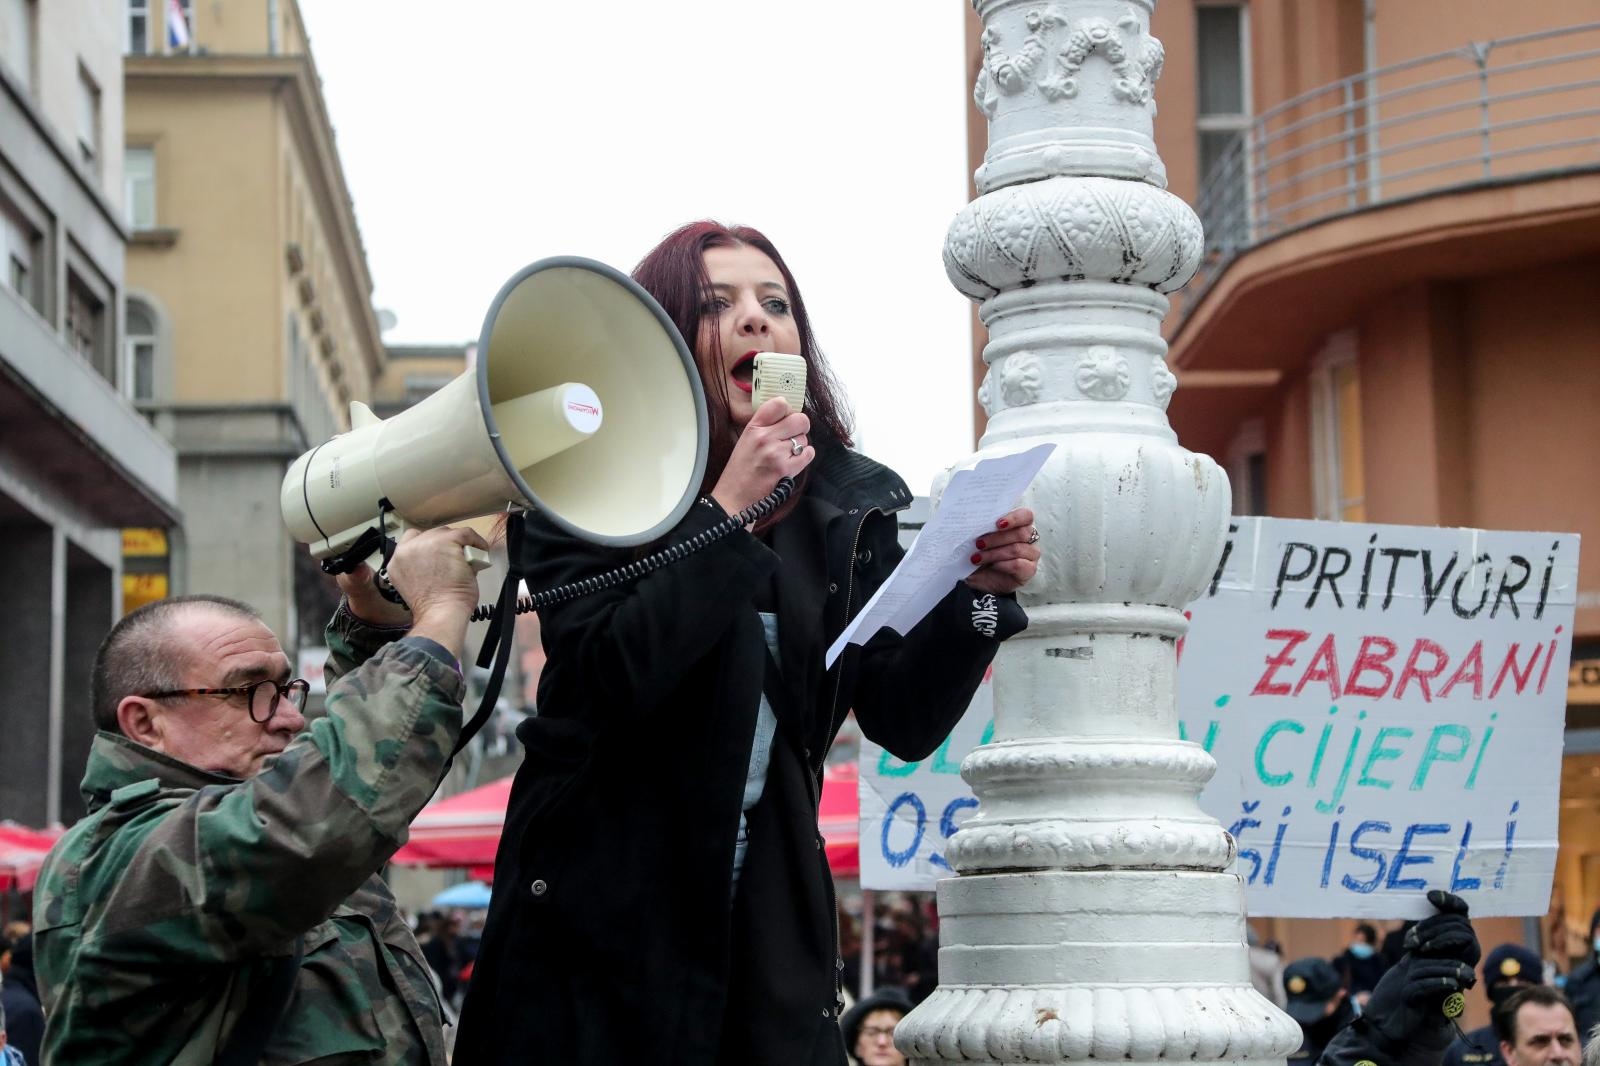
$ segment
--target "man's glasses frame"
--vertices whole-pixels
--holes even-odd
[[[309,684],[305,679],[296,678],[281,684],[269,679],[236,686],[211,688],[193,688],[163,691],[143,694],[143,698],[152,699],[183,698],[199,696],[229,697],[245,695],[247,712],[252,720],[259,724],[266,724],[274,717],[282,700],[287,700],[298,710],[304,708],[309,694]],[[257,712],[260,704],[266,705],[264,711]],[[270,698],[264,695],[270,692]]]

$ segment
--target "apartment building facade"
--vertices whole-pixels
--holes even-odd
[[[8,590],[8,609],[0,620],[0,671],[7,693],[0,714],[0,817],[34,825],[70,821],[83,811],[78,789],[90,740],[88,677],[94,651],[122,609],[122,527],[162,530],[178,522],[177,465],[173,449],[135,409],[133,375],[123,315],[127,230],[123,223],[121,0],[0,0],[0,294],[0,581]]]

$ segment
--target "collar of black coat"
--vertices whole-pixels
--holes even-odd
[[[80,790],[87,808],[91,813],[111,802],[113,793],[127,786],[154,779],[162,789],[184,789],[195,790],[209,786],[238,784],[238,779],[203,770],[136,742],[120,734],[100,730],[94,738]]]
[[[850,449],[837,445],[821,447],[810,469],[813,492],[845,509],[856,508],[862,509],[875,508],[886,513],[892,513],[908,508],[912,501],[911,491],[904,481],[891,469]]]

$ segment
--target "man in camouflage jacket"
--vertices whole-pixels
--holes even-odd
[[[289,663],[277,641],[247,606],[218,598],[190,597],[143,607],[115,626],[95,660],[96,733],[82,787],[90,813],[58,842],[41,873],[34,901],[37,973],[46,1015],[45,1062],[68,1066],[213,1063],[229,1041],[252,1000],[270,999],[273,976],[293,977],[293,990],[280,1017],[267,1019],[263,1063],[445,1063],[441,1010],[421,952],[377,872],[406,838],[408,824],[434,791],[460,728],[463,681],[457,666],[477,588],[460,549],[484,544],[472,531],[440,529],[405,539],[388,572],[415,612],[411,616],[376,596],[369,571],[341,580],[347,598],[328,626],[327,715],[306,729],[288,682]],[[253,694],[239,690],[262,681],[274,682]]]

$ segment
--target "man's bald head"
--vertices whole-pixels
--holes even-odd
[[[259,620],[259,613],[245,603],[222,596],[199,594],[167,598],[143,606],[125,616],[112,628],[96,653],[91,682],[91,707],[96,728],[113,733],[121,733],[117,715],[118,705],[124,697],[182,687],[182,675],[190,659],[190,651],[174,638],[174,623],[191,611],[208,610],[243,619]]]

